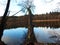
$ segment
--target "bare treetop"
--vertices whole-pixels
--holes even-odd
[[[28,8],[32,11],[34,11],[35,5],[34,7],[33,0],[24,0],[20,3],[18,3],[18,6],[20,6],[22,11],[25,13],[29,11],[27,10]]]

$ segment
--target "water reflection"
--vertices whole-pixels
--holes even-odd
[[[10,45],[18,45],[22,43],[24,42],[22,41],[24,41],[27,34],[28,29],[26,28],[17,28],[13,29],[7,29],[5,30],[3,35],[2,40],[3,41],[7,44]],[[49,38],[50,36],[55,35],[60,35],[60,28],[55,28],[57,29],[52,28],[48,27],[50,28],[42,27],[34,27],[34,30],[35,36],[38,42],[51,43],[55,43],[55,41],[54,40]]]
[[[4,31],[4,36],[3,34],[2,41],[4,41],[6,44],[11,45],[18,45],[22,43],[24,43],[22,42],[26,39],[24,39],[27,33],[27,28],[17,28],[15,29],[8,29]]]
[[[60,28],[56,28],[56,29],[48,27],[49,28],[45,27],[40,27],[36,28],[35,26],[34,30],[37,41],[43,43],[41,42],[46,43],[54,43],[56,42],[52,39],[50,39],[50,36],[52,36],[60,34]],[[54,34],[57,33],[59,34]],[[53,34],[53,32],[54,32],[54,33]]]

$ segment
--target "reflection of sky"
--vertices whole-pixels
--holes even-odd
[[[40,27],[36,28],[34,28],[37,41],[40,42],[44,42],[45,43],[50,42],[48,43],[54,42],[48,38],[49,36],[47,32],[48,30],[48,28]],[[46,31],[45,32],[45,30],[46,30]]]
[[[9,45],[10,43],[10,45],[14,45],[17,44],[15,45],[19,44],[18,45],[23,42],[24,39],[26,35],[27,31],[27,29],[25,28],[17,28],[15,29],[8,29],[4,31],[4,36],[3,34],[2,41],[3,41]],[[35,26],[34,31],[35,35],[38,42],[42,42],[46,43],[49,42],[50,43],[55,42],[48,37],[51,36],[48,32],[49,31],[56,30],[57,34],[58,32],[59,34],[60,28],[56,29],[52,29],[44,27],[40,27],[36,28]],[[57,30],[58,30],[58,31],[57,32]]]
[[[45,13],[48,12],[49,13],[50,11],[57,11],[57,10],[60,11],[59,9],[60,9],[60,6],[59,5],[60,5],[60,0],[37,0],[38,1],[34,0],[34,2],[33,2],[36,7],[35,7],[35,11],[34,14],[41,14],[41,13]],[[18,10],[22,9],[19,6],[17,6],[18,3],[21,3],[22,0],[17,0],[15,1],[15,0],[11,0],[11,3],[10,3],[10,11],[12,12],[10,13],[11,16],[12,14],[16,13]],[[4,5],[1,5],[1,3],[0,3],[0,17],[3,13],[5,7]],[[18,14],[17,15],[23,15],[23,13],[21,12]],[[2,0],[0,0],[0,2],[2,2],[2,4],[3,4],[3,1]],[[7,0],[3,0],[7,2]],[[5,3],[5,2],[4,2]],[[1,10],[2,10],[2,11]]]
[[[26,35],[27,31],[27,29],[25,28],[17,28],[15,29],[9,29],[8,31],[8,29],[4,31],[4,34],[2,38],[3,41],[8,44],[14,43],[14,44],[18,42],[19,43],[23,42],[24,39]]]

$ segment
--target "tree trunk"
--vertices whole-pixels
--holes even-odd
[[[36,41],[33,28],[32,21],[32,17],[33,15],[30,9],[28,8],[27,10],[29,11],[29,15],[28,19],[29,17],[28,22],[28,34],[26,40],[26,45],[30,45],[34,44],[35,40]]]
[[[3,34],[3,32],[5,28],[7,19],[6,18],[8,11],[10,3],[10,0],[8,0],[7,4],[6,9],[3,16],[2,17],[0,27],[0,42]]]

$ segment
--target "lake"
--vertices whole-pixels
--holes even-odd
[[[34,33],[37,40],[37,42],[43,43],[41,42],[46,43],[56,43],[57,40],[55,39],[60,39],[60,28],[53,28],[47,27],[49,28],[45,27],[34,27]],[[28,30],[28,28],[24,28],[26,27],[22,28],[18,28],[10,29],[5,29],[5,30],[2,37],[2,41],[3,41],[8,45],[18,45],[23,43],[27,34]],[[49,38],[52,36],[57,36],[59,38]]]

